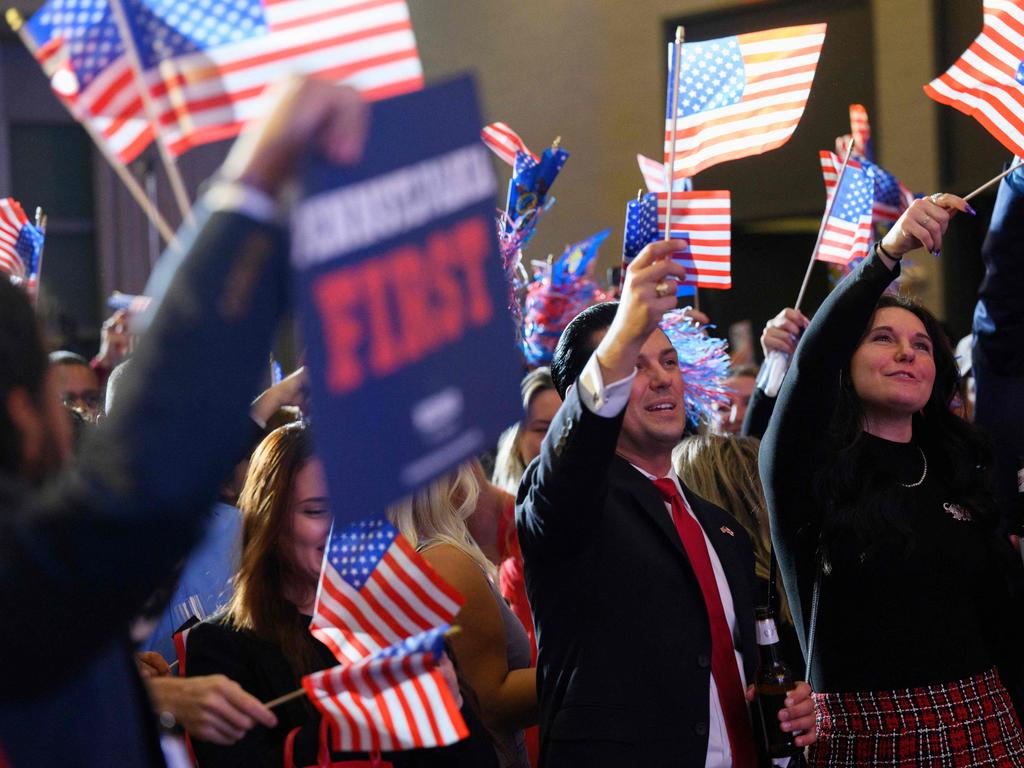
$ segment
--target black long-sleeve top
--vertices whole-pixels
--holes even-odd
[[[855,536],[829,537],[829,573],[822,579],[811,682],[817,691],[884,690],[945,682],[982,672],[1001,660],[1008,631],[1002,620],[1014,611],[997,564],[998,537],[990,525],[960,519],[943,505],[955,504],[936,450],[928,456],[929,445],[895,443],[862,432],[864,469],[891,486],[898,503],[897,523],[910,534],[906,537],[888,523],[880,523],[867,541]],[[800,636],[805,639],[825,506],[816,493],[815,480],[834,458],[826,431],[840,391],[840,373],[859,343],[881,294],[897,274],[872,255],[831,293],[804,334],[782,388],[760,452],[760,467],[768,502],[774,544]],[[932,462],[924,482],[914,489],[901,486],[918,481],[923,471],[922,451]],[[999,671],[1015,686],[1016,673],[1008,667]]]

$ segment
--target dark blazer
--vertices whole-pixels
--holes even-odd
[[[196,541],[219,486],[243,448],[250,432],[248,407],[264,372],[271,336],[288,300],[288,267],[283,232],[236,214],[218,213],[208,216],[200,209],[198,230],[181,233],[186,254],[127,375],[118,405],[87,439],[79,460],[43,489],[26,488],[11,478],[0,478],[0,654],[5,666],[0,689],[0,748],[14,766],[162,766],[153,715],[128,651],[127,625],[151,592]]]
[[[539,637],[538,686],[542,766],[704,766],[708,738],[711,638],[702,592],[663,501],[652,482],[614,453],[623,418],[602,418],[588,411],[573,389],[553,421],[537,458],[526,471],[517,499],[517,526],[525,563],[526,584]],[[737,649],[742,652],[747,680],[752,679],[757,661],[754,627],[755,581],[751,543],[740,525],[727,513],[683,488],[687,499],[713,545],[727,576],[737,617]]]

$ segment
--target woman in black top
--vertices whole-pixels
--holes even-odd
[[[815,623],[810,675],[819,710],[818,745],[812,749],[812,765],[1023,765],[1024,743],[1007,688],[1018,703],[1021,679],[1019,562],[997,530],[998,517],[985,474],[989,459],[979,432],[950,412],[949,405],[958,385],[955,358],[935,318],[917,304],[882,293],[899,274],[899,258],[922,245],[934,253],[955,210],[973,212],[962,199],[946,194],[916,201],[863,263],[826,300],[801,339],[763,442],[760,461],[776,550],[798,628],[804,636]],[[816,623],[812,620],[816,575],[821,572]]]
[[[235,579],[235,590],[226,612],[194,627],[186,640],[186,675],[224,674],[262,702],[296,691],[304,675],[339,664],[329,649],[309,632],[323,554],[331,522],[321,464],[312,454],[312,441],[304,423],[283,426],[269,434],[255,451],[238,505],[243,515],[240,566]],[[273,730],[255,726],[234,744],[224,746],[194,739],[192,743],[199,768],[246,768],[319,765],[318,756],[327,732],[316,709],[304,696],[275,708],[279,724]],[[399,768],[443,766],[481,766],[496,765],[487,735],[464,706],[470,738],[450,747],[383,755],[386,763]],[[367,759],[363,756],[331,755],[332,765],[339,760]]]

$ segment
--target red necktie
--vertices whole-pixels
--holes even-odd
[[[698,522],[689,513],[675,483],[669,478],[654,479],[655,486],[666,502],[671,504],[672,518],[702,591],[710,626],[712,646],[712,674],[724,715],[735,768],[754,768],[758,765],[753,734],[743,688],[736,661],[732,637],[726,617],[703,531]]]

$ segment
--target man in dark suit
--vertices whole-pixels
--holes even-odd
[[[310,81],[290,84],[263,129],[236,145],[220,183],[211,188],[197,214],[199,225],[172,266],[173,281],[134,360],[118,405],[83,447],[81,459],[69,467],[69,431],[29,302],[8,282],[0,286],[0,655],[5,668],[0,689],[0,766],[163,766],[153,715],[129,652],[126,625],[158,583],[198,539],[210,505],[249,436],[249,403],[265,367],[271,336],[288,303],[287,246],[276,200],[309,147],[315,144],[339,162],[351,162],[361,152],[366,113],[356,92]],[[236,732],[277,721],[260,703],[244,712],[223,698],[214,704]]]
[[[564,332],[552,363],[552,376],[564,402],[545,437],[540,457],[526,470],[517,501],[517,525],[539,643],[538,675],[542,766],[753,766],[763,762],[753,735],[744,689],[757,667],[754,620],[755,583],[751,545],[743,530],[728,514],[685,489],[671,468],[671,452],[685,429],[684,385],[674,348],[657,326],[663,314],[675,306],[675,281],[686,273],[670,256],[682,243],[654,243],[630,265],[620,302],[586,309]],[[801,684],[780,716],[788,730],[813,730],[813,710],[808,687]],[[797,744],[808,744],[814,737],[804,734]]]

